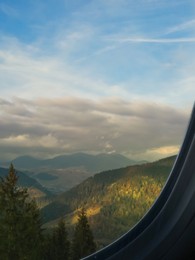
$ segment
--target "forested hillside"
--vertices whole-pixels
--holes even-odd
[[[100,246],[108,244],[131,228],[146,212],[150,207],[159,194],[170,172],[176,156],[173,156],[156,162],[122,168],[117,170],[111,170],[97,174],[93,177],[91,177],[76,187],[60,195],[51,203],[44,208],[41,213],[46,227],[51,228],[49,227],[55,226],[56,222],[61,216],[65,216],[66,222],[70,229],[71,229],[75,222],[75,216],[77,209],[83,206],[86,208],[89,219],[96,241],[98,241]]]

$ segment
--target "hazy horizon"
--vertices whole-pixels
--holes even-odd
[[[57,154],[43,157],[31,155],[29,154],[22,154],[18,156],[6,159],[7,160],[0,160],[0,162],[3,166],[4,163],[10,162],[10,163],[14,161],[14,160],[19,158],[26,157],[32,158],[40,160],[48,160],[63,156],[68,156],[80,154],[93,155],[91,156],[106,155],[112,155],[114,154],[121,155],[131,160],[135,160],[130,157],[126,155],[114,152],[105,152],[99,153],[91,152],[93,153],[88,152],[84,152],[80,151],[81,152],[69,153]],[[152,162],[158,160],[164,159],[168,157],[175,156],[177,156],[177,153],[174,153],[173,151],[173,153],[167,156],[167,155],[160,157],[159,156],[156,158],[148,160],[145,160],[145,158],[141,158],[134,161],[136,162],[140,162],[143,161]]]

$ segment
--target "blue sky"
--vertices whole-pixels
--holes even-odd
[[[132,158],[139,159],[155,159],[177,152],[183,137],[195,95],[195,51],[195,2],[191,0],[84,0],[70,1],[66,0],[48,1],[38,0],[30,1],[11,1],[0,1],[0,104],[1,108],[0,117],[0,124],[3,129],[0,139],[0,145],[5,152],[0,154],[0,161],[27,153],[36,156],[47,157],[63,153],[70,153],[81,151],[97,153],[102,152],[119,152]],[[66,108],[66,112],[61,112]],[[12,131],[8,130],[11,126]]]

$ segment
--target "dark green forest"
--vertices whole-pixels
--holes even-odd
[[[48,233],[45,233],[42,227],[42,223],[40,215],[40,211],[35,200],[31,199],[26,188],[22,188],[17,185],[18,177],[12,164],[11,164],[8,175],[4,178],[1,177],[0,184],[0,259],[7,260],[62,260],[76,260],[88,255],[96,250],[96,246],[90,226],[87,218],[85,209],[83,208],[78,213],[78,221],[76,223],[72,241],[69,240],[64,219],[60,219],[56,228]]]

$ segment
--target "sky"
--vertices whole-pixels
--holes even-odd
[[[30,155],[41,158],[51,158],[58,155],[82,152],[95,154],[102,153],[119,153],[136,160],[154,160],[178,153],[185,133],[195,97],[195,0],[56,0],[0,0],[0,161],[11,160],[18,156],[25,155]]]

